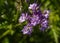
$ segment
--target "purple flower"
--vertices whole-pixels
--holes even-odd
[[[49,10],[44,10],[44,16],[42,13],[41,20],[41,26],[40,30],[44,31],[47,27],[48,29],[48,19],[47,19],[49,16]]]
[[[37,4],[35,3],[32,4],[31,3],[28,9],[35,10],[36,10]]]
[[[43,19],[41,23],[41,27],[40,30],[44,31],[47,27],[48,29],[48,20],[44,19]]]
[[[26,26],[24,26],[24,28],[22,30],[23,34],[31,34],[33,30],[32,28],[38,24],[42,25],[41,26],[40,30],[43,31],[47,28],[48,28],[48,19],[47,19],[49,16],[49,10],[44,10],[44,14],[43,15],[39,9],[39,6],[35,3],[32,4],[30,4],[29,9],[33,10],[32,11],[32,13],[33,14],[29,15],[26,13],[22,13],[22,14],[19,19],[20,24],[21,23],[25,21],[27,21],[28,22]]]
[[[40,20],[39,21],[39,17],[40,16],[36,15],[33,14],[30,21],[33,26],[37,26],[35,25],[39,24]]]
[[[45,18],[48,18],[49,16],[49,12],[51,11],[47,10],[44,10],[44,14]]]
[[[28,15],[26,14],[28,13],[24,14],[26,13],[22,13],[19,19],[20,24],[21,23],[25,21]]]
[[[41,23],[41,26],[46,28],[47,26],[48,28],[48,22],[49,21],[45,20]]]
[[[24,27],[22,30],[23,34],[31,34],[33,29],[32,30],[32,26],[29,24],[28,24],[25,26]]]

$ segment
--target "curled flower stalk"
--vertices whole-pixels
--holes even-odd
[[[23,27],[25,28],[22,29],[22,33],[25,34],[31,34],[33,30],[33,27],[37,25],[38,24],[42,27],[38,28],[42,31],[46,30],[48,27],[48,22],[49,14],[49,10],[44,10],[44,13],[41,13],[41,12],[38,5],[35,3],[31,4],[30,5],[28,8],[30,10],[32,10],[32,14],[31,15],[26,13],[22,13],[19,19],[20,24],[21,23],[25,21],[28,21],[27,25]]]

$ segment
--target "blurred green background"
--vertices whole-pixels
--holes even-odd
[[[26,22],[25,22],[21,24],[20,25],[18,20],[19,18],[21,13],[24,12],[28,12],[28,7],[30,3],[34,3],[34,0],[0,0],[0,43],[60,43],[60,0],[36,0],[36,4],[37,2],[40,6],[40,8],[42,12],[46,9],[50,9],[49,20],[49,24],[50,28],[48,29],[46,30],[48,31],[42,32],[38,29],[39,27],[38,26],[34,27],[34,30],[30,36],[28,35],[24,35],[20,32],[23,28],[25,24],[26,26]]]

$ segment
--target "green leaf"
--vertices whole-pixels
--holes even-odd
[[[0,39],[5,36],[11,31],[9,30],[7,30],[7,31],[3,33],[0,37]]]
[[[58,43],[58,33],[56,32],[59,32],[55,29],[57,29],[54,25],[52,29],[51,28],[53,35],[51,36],[54,36],[55,42],[56,43]]]
[[[9,39],[6,37],[5,37],[2,42],[3,43],[9,43]]]
[[[4,5],[3,4],[5,0],[0,0],[0,5]]]

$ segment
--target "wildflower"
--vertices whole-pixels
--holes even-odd
[[[32,33],[33,29],[32,28],[38,24],[42,26],[41,27],[40,30],[43,31],[47,28],[48,28],[48,19],[47,19],[49,16],[49,10],[44,10],[44,14],[43,15],[39,9],[39,6],[35,3],[32,4],[29,5],[31,6],[27,7],[32,10],[32,15],[28,15],[27,13],[22,13],[22,14],[19,19],[19,23],[20,21],[21,23],[27,20],[27,22],[28,22],[26,26],[24,26],[24,28],[22,30],[23,34],[28,34],[28,35]]]
[[[37,4],[35,3],[32,4],[31,3],[28,9],[35,10],[36,10]]]
[[[49,16],[49,12],[51,11],[47,10],[44,10],[44,14],[45,18],[48,18]]]
[[[25,26],[24,27],[22,30],[23,34],[31,34],[33,29],[32,30],[32,26],[29,24]]]
[[[48,28],[48,20],[44,19],[42,20],[44,21],[42,21],[40,30],[43,31],[47,28]]]
[[[25,21],[27,16],[27,13],[25,14],[26,13],[22,13],[19,19],[20,24],[21,23]]]
[[[41,26],[46,28],[47,26],[48,28],[48,21],[46,20],[42,22],[41,25]]]
[[[38,15],[34,15],[33,13],[31,20],[30,20],[32,25],[35,26],[38,24],[39,24],[40,20],[39,21],[39,16]]]

